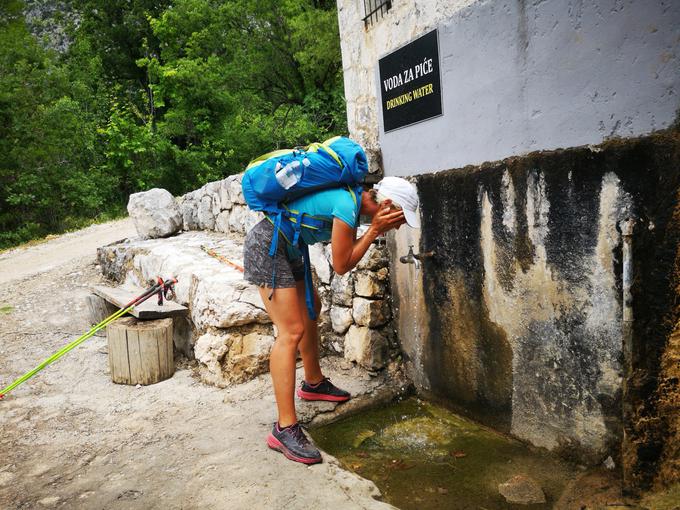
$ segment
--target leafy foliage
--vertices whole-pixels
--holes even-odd
[[[107,0],[60,0],[60,9],[46,9],[48,19],[40,21],[38,0],[28,8],[17,0],[7,0],[0,9],[0,248],[82,223],[83,218],[107,217],[124,208],[130,193],[160,186],[177,195],[238,171],[253,157],[278,147],[300,145],[346,131],[338,30],[335,2],[312,0]],[[69,34],[66,49],[49,49],[50,30],[57,25],[59,34]]]

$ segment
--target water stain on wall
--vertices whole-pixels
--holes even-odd
[[[422,366],[433,394],[466,408],[474,417],[536,444],[595,463],[608,454],[618,459],[624,426],[630,455],[625,467],[630,473],[640,471],[640,459],[657,463],[661,454],[659,428],[636,419],[636,413],[657,411],[653,402],[659,359],[671,330],[662,320],[669,312],[674,290],[668,286],[676,248],[666,234],[680,178],[679,140],[676,131],[633,140],[607,142],[601,146],[531,154],[498,163],[418,176],[423,222],[420,251],[436,250],[436,257],[423,265],[422,283],[428,332],[422,346]],[[621,222],[630,217],[637,219],[633,240],[633,317],[632,373],[624,374],[623,356],[621,279],[622,251]]]

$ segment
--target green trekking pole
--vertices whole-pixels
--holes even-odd
[[[23,375],[6,387],[0,391],[0,400],[2,400],[6,394],[24,382],[31,378],[50,364],[57,360],[92,336],[98,331],[130,311],[136,306],[145,301],[154,294],[158,293],[159,297],[159,304],[162,304],[163,295],[167,296],[169,290],[172,291],[173,285],[177,282],[177,278],[172,278],[163,282],[162,278],[158,277],[158,281],[133,300],[93,327],[88,331],[75,340],[66,345],[56,352],[33,369]]]

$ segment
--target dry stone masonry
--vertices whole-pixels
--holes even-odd
[[[241,173],[203,186],[176,199],[166,190],[156,189],[132,195],[128,208],[135,221],[140,239],[128,239],[99,248],[97,255],[103,272],[109,278],[126,286],[147,287],[147,282],[158,276],[178,276],[177,301],[191,309],[188,323],[175,325],[175,350],[199,361],[199,373],[204,382],[221,387],[248,380],[268,370],[269,355],[275,335],[256,288],[245,281],[241,272],[207,254],[201,247],[211,248],[234,263],[241,265],[244,234],[263,218],[262,214],[249,211],[241,191]],[[390,358],[390,343],[394,336],[392,331],[387,250],[382,243],[374,243],[354,270],[343,275],[333,273],[330,245],[319,244],[309,247],[314,277],[322,304],[322,312],[319,323],[324,354],[340,356],[369,370],[383,369]]]

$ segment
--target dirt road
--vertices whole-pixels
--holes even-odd
[[[308,468],[290,461],[267,449],[264,440],[276,414],[268,376],[225,390],[204,385],[195,378],[189,362],[183,362],[170,380],[143,388],[113,384],[109,378],[106,339],[95,336],[0,401],[0,509],[66,508],[119,509],[358,508],[387,508],[372,498],[378,493],[373,484],[341,469],[334,459],[325,455],[325,463]],[[128,219],[92,227],[45,242],[38,246],[4,253],[0,259],[0,388],[27,371],[68,342],[89,329],[85,301],[90,285],[104,282],[95,260],[96,247],[135,234]],[[343,371],[329,366],[334,381],[351,388],[361,376],[345,366]]]
[[[41,244],[13,249],[0,254],[0,284],[2,284],[41,272],[47,271],[59,266],[88,255],[91,259],[97,247],[128,237],[136,236],[135,226],[129,217],[124,219],[105,223],[92,225],[84,229],[62,235]]]

